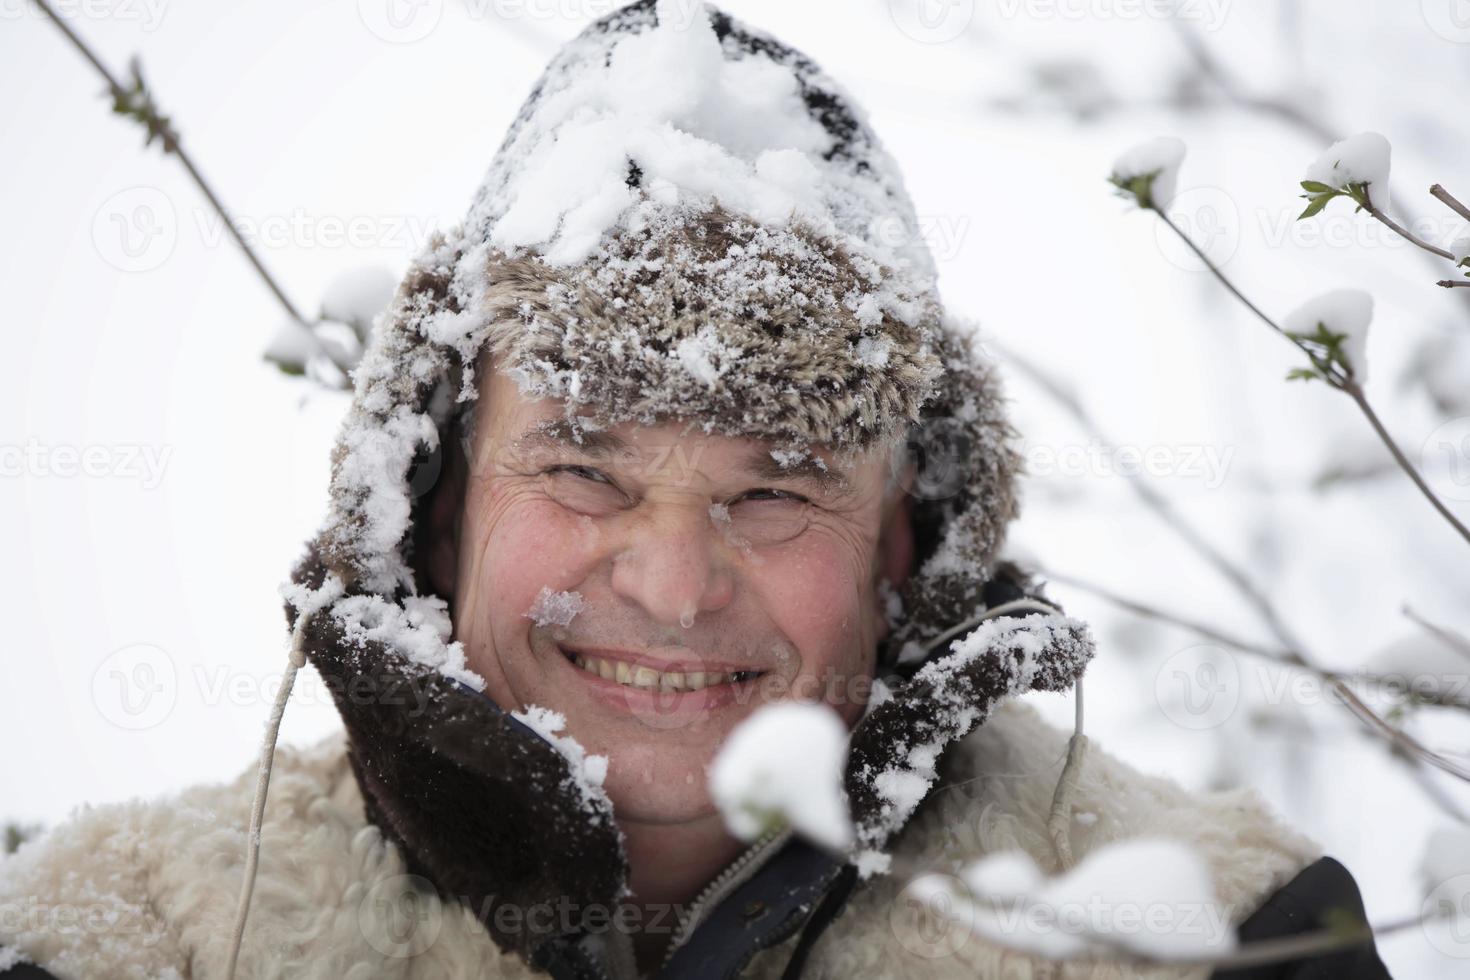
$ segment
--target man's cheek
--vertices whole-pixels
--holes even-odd
[[[553,503],[529,503],[506,510],[486,541],[483,562],[497,600],[517,605],[517,613],[528,611],[543,586],[559,591],[574,589],[597,563],[597,547],[601,537],[594,522],[586,516],[574,514]]]

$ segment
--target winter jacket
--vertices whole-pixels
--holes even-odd
[[[1017,515],[1019,458],[996,367],[980,350],[971,327],[944,309],[903,181],[858,107],[807,57],[716,10],[644,0],[601,19],[557,54],[516,118],[463,224],[435,238],[412,265],[353,374],[354,396],[333,450],[327,516],[282,590],[294,651],[320,673],[344,721],[343,733],[313,747],[278,749],[236,973],[239,978],[633,977],[629,938],[590,914],[616,910],[629,873],[611,802],[566,746],[533,730],[488,698],[422,568],[426,509],[486,351],[530,394],[562,400],[569,421],[688,417],[715,433],[764,437],[786,453],[871,447],[896,437],[913,441],[921,465],[908,491],[916,559],[887,606],[891,629],[876,652],[880,685],[852,732],[843,783],[858,843],[842,860],[780,834],[757,842],[711,882],[674,934],[660,977],[1205,977],[1208,968],[1125,968],[1104,961],[1055,966],[982,939],[915,904],[910,869],[952,873],[981,856],[1019,850],[1050,873],[1119,839],[1168,837],[1191,844],[1207,863],[1217,903],[1194,914],[1268,935],[1311,929],[1327,911],[1362,912],[1351,878],[1247,790],[1195,795],[1091,749],[1070,772],[1070,817],[1055,839],[1048,828],[1069,739],[1020,701],[1032,692],[1071,690],[1096,652],[1087,625],[1047,603],[1027,577],[999,558],[1007,525]],[[231,953],[257,775],[253,769],[224,785],[194,787],[168,800],[90,807],[0,863],[0,948],[59,978],[221,977]],[[570,147],[612,167],[611,179],[563,182],[572,205],[543,212]],[[1384,976],[1370,947],[1332,961],[1344,977]],[[622,116],[618,99],[629,90],[650,103]]]
[[[468,906],[440,900],[366,816],[343,734],[309,748],[281,748],[262,837],[261,866],[240,977],[500,978],[543,975],[498,946]],[[219,976],[232,923],[255,774],[253,767],[228,784],[194,787],[170,799],[93,807],[12,858],[0,889],[6,907],[32,910],[35,895],[54,908],[76,907],[85,913],[67,929],[15,928],[14,914],[0,924],[3,939],[46,971],[0,973],[4,980],[51,975],[61,980]],[[1107,842],[1139,835],[1163,835],[1191,842],[1208,861],[1224,914],[1245,940],[1311,930],[1334,909],[1363,915],[1351,877],[1309,840],[1281,825],[1250,790],[1192,796],[1164,779],[1143,775],[1093,747],[1075,798],[1072,843],[1079,859]],[[1045,867],[1055,860],[1043,826],[1066,749],[1066,734],[1042,722],[1033,709],[1013,700],[946,757],[938,784],[902,833],[896,857],[938,869],[1002,850],[1022,848]],[[806,953],[806,977],[1205,977],[1208,971],[1067,968],[1057,975],[1032,957],[1008,953],[976,937],[925,928],[908,914],[900,879],[877,876],[858,885]],[[781,977],[816,914],[833,915],[823,890],[852,884],[818,854],[791,841],[707,910],[660,977]],[[1242,979],[1323,977],[1363,980],[1388,976],[1370,945],[1335,958],[1218,976]],[[615,948],[606,966],[570,948],[551,965],[552,976],[623,977]],[[110,927],[94,923],[101,907],[117,915]]]

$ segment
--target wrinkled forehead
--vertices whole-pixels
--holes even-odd
[[[794,480],[831,495],[856,495],[893,477],[902,457],[901,439],[859,448],[776,439],[758,431],[730,432],[711,426],[696,413],[617,421],[602,418],[584,402],[574,408],[565,400],[524,391],[511,373],[503,372],[484,359],[477,383],[479,397],[462,408],[460,437],[467,456],[484,460],[490,456],[528,466],[574,458],[594,461],[633,475],[667,477],[697,473],[737,475],[766,480]]]

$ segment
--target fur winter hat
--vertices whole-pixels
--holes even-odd
[[[560,397],[574,426],[599,427],[626,420],[687,419],[711,432],[772,439],[785,459],[819,444],[841,452],[902,440],[920,467],[912,487],[917,568],[898,596],[904,609],[883,653],[891,664],[976,611],[1016,505],[1019,462],[995,370],[973,341],[973,327],[946,314],[935,290],[933,263],[899,172],[858,108],[811,60],[774,39],[698,3],[642,0],[597,21],[556,55],[515,119],[462,226],[432,242],[406,277],[355,377],[357,397],[337,451],[330,517],[319,541],[322,556],[350,592],[415,594],[410,527],[415,498],[437,474],[441,435],[474,404],[476,362],[487,350],[528,396]]]

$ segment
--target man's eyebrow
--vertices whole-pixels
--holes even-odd
[[[754,451],[747,457],[746,467],[755,475],[763,479],[779,481],[796,481],[814,485],[825,491],[836,494],[848,493],[851,489],[850,481],[841,473],[829,467],[817,457],[808,455],[798,460],[784,463],[773,456],[768,450],[759,449]]]
[[[608,457],[627,449],[627,444],[621,437],[606,431],[575,428],[563,418],[532,423],[512,444],[518,451],[551,450],[571,450],[590,456],[600,458]]]

